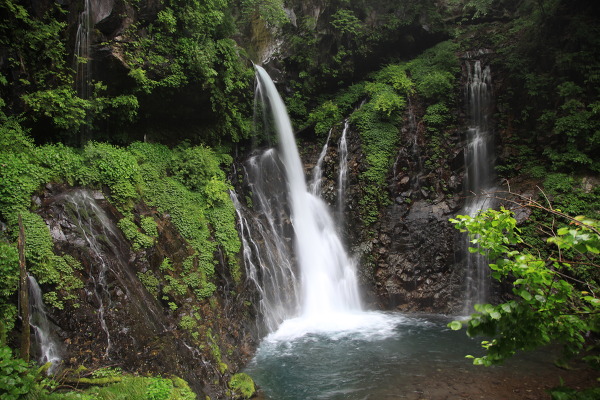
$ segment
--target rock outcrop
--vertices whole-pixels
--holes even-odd
[[[40,213],[49,227],[55,244],[55,253],[61,255],[67,254],[82,263],[77,275],[85,285],[77,294],[77,300],[65,302],[65,310],[50,309],[51,318],[58,327],[63,344],[63,367],[76,368],[83,365],[91,369],[107,366],[117,366],[129,372],[180,376],[185,379],[196,393],[214,398],[226,397],[228,378],[246,362],[254,345],[252,311],[244,303],[252,290],[233,285],[226,265],[216,266],[218,291],[210,300],[200,301],[185,291],[170,296],[171,305],[159,294],[164,288],[162,263],[168,258],[175,270],[194,252],[170,222],[168,215],[161,215],[151,208],[141,203],[135,206],[135,217],[153,217],[157,223],[158,237],[153,246],[135,251],[116,224],[121,217],[118,211],[105,200],[102,192],[47,184],[47,189],[42,195]],[[158,277],[154,287],[141,281],[144,275]],[[186,319],[196,324],[190,328],[183,323]],[[198,339],[208,339],[200,347]]]

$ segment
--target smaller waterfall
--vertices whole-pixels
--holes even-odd
[[[78,227],[78,229],[85,241],[86,245],[95,259],[94,265],[97,271],[91,271],[90,277],[95,287],[87,294],[94,297],[98,306],[98,316],[100,324],[105,335],[107,344],[105,354],[108,358],[112,346],[111,339],[111,335],[106,322],[106,311],[110,307],[111,301],[110,295],[107,284],[107,274],[111,268],[108,260],[103,251],[101,242],[97,239],[103,238],[108,242],[110,237],[118,237],[116,231],[112,229],[113,225],[104,211],[98,205],[88,191],[76,191],[65,197],[70,211],[73,215],[73,221]]]
[[[34,276],[28,275],[29,295],[29,302],[30,324],[34,330],[35,334],[35,340],[39,348],[39,354],[38,359],[40,365],[44,365],[49,362],[52,364],[47,373],[52,373],[56,371],[62,359],[60,353],[60,345],[56,337],[53,325],[48,318],[45,306],[43,301],[42,292]]]
[[[75,59],[74,61],[76,73],[76,91],[78,96],[83,99],[89,99],[91,94],[91,82],[90,84],[91,68],[90,52],[91,46],[91,36],[93,25],[91,0],[84,0],[84,8],[79,16],[75,46]]]
[[[349,128],[349,120],[345,119],[342,134],[340,138],[338,147],[339,163],[338,186],[338,205],[337,209],[339,222],[343,221],[344,209],[345,192],[347,180],[348,162],[347,132]]]
[[[322,164],[326,155],[328,149],[328,145],[332,130],[330,128],[327,138],[320,154],[317,162],[313,170],[313,175],[312,180],[310,184],[310,191],[313,195],[317,196],[321,196],[321,191],[322,183],[321,185],[322,175]]]
[[[91,89],[91,75],[92,66],[91,53],[92,35],[95,24],[109,16],[113,10],[114,0],[83,0],[83,11],[79,14],[75,45],[75,54],[74,65],[76,73],[75,85],[78,97],[84,99],[88,99],[92,96]]]
[[[60,230],[65,228],[71,240],[64,244],[69,250],[77,253],[88,273],[87,284],[85,288],[88,304],[94,308],[98,320],[97,341],[105,344],[103,357],[110,359],[122,344],[122,340],[129,340],[134,336],[127,333],[131,330],[136,330],[148,335],[158,335],[166,331],[162,310],[156,298],[149,294],[140,281],[130,263],[131,251],[129,244],[110,216],[100,205],[94,193],[86,190],[74,190],[60,194],[55,199],[57,213],[64,213],[65,224],[50,229]],[[123,314],[127,314],[127,320],[134,321],[130,326],[122,326]],[[63,240],[66,235],[62,233]]]
[[[75,44],[74,67],[76,73],[75,78],[75,89],[78,97],[84,100],[89,100],[92,96],[92,88],[91,77],[92,73],[91,46],[91,41],[93,25],[91,0],[83,0],[84,8],[79,17]],[[89,140],[89,113],[86,112],[85,122],[79,129],[80,138],[79,139],[82,146]]]
[[[494,138],[490,122],[492,109],[491,80],[491,71],[489,66],[483,68],[480,59],[467,63],[468,77],[466,91],[466,100],[468,107],[470,125],[467,131],[467,149],[465,153],[466,175],[466,187],[468,198],[464,209],[465,213],[471,216],[475,216],[482,210],[493,207],[493,201],[485,194],[494,190],[494,166],[495,162],[494,145]],[[472,310],[474,305],[488,302],[490,281],[487,259],[479,254],[469,252],[468,248],[471,244],[467,237],[464,252],[466,260],[466,279],[464,313],[468,315]]]

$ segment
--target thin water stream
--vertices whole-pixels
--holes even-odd
[[[61,346],[55,332],[55,326],[49,319],[43,299],[42,291],[34,276],[28,275],[30,324],[35,334],[36,353],[38,354],[38,361],[40,365],[51,364],[47,372],[52,374],[56,371],[61,361]]]

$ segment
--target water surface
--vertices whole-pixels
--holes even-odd
[[[527,398],[527,389],[511,389],[510,397],[505,397],[509,382],[525,378],[529,375],[540,377],[547,371],[555,373],[547,357],[537,354],[511,360],[506,366],[487,368],[473,365],[464,355],[481,355],[480,340],[468,338],[464,331],[453,331],[446,327],[451,317],[429,315],[409,316],[396,313],[364,313],[351,321],[343,320],[338,330],[333,320],[305,322],[301,319],[286,321],[279,330],[264,339],[246,371],[262,389],[266,398],[275,400],[326,399],[422,399]],[[523,390],[521,398],[514,390]]]

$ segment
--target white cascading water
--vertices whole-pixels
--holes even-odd
[[[113,352],[113,332],[117,337],[131,327],[119,326],[120,331],[116,331],[113,309],[114,305],[110,289],[117,287],[124,292],[128,300],[128,314],[143,322],[148,334],[157,334],[166,330],[162,317],[162,311],[155,300],[143,287],[133,270],[128,268],[129,256],[129,250],[128,245],[119,229],[95,199],[92,193],[86,190],[75,190],[62,194],[59,200],[64,206],[71,229],[77,232],[78,239],[74,245],[78,247],[89,264],[89,281],[91,285],[86,285],[86,293],[89,298],[88,302],[95,305],[99,322],[102,332],[98,332],[98,341],[104,333],[106,342],[105,357],[110,359]]]
[[[106,347],[105,354],[108,358],[112,347],[111,335],[107,325],[106,317],[106,313],[111,304],[111,298],[108,291],[107,276],[110,270],[110,264],[101,247],[101,242],[96,238],[107,238],[117,236],[116,232],[110,230],[113,226],[104,212],[98,205],[88,191],[74,191],[66,196],[66,201],[69,205],[74,217],[74,221],[92,254],[98,258],[94,266],[98,269],[94,273],[90,274],[90,278],[94,285],[94,289],[87,294],[94,297],[98,305],[97,313],[101,327],[106,337]],[[99,218],[101,222],[102,231],[98,231],[94,218]]]
[[[48,318],[42,295],[41,289],[36,280],[33,276],[28,275],[30,324],[34,331],[36,340],[39,350],[38,361],[40,365],[44,365],[49,362],[52,364],[47,372],[54,373],[60,364],[62,359],[60,353],[60,344],[55,334],[53,326]]]
[[[349,121],[347,118],[344,122],[343,130],[340,139],[338,147],[339,161],[338,186],[338,207],[337,205],[338,218],[341,224],[342,219],[343,221],[344,209],[345,192],[346,186],[347,174],[348,166],[347,159],[348,155],[347,138],[347,132],[349,128]]]
[[[259,292],[258,309],[260,318],[259,325],[259,333],[265,329],[267,333],[275,331],[283,321],[291,315],[297,315],[300,299],[297,284],[299,280],[295,273],[283,222],[287,217],[281,213],[275,205],[280,203],[282,193],[275,191],[272,196],[267,195],[270,191],[264,189],[269,187],[266,175],[274,176],[278,174],[279,165],[274,157],[274,150],[270,150],[262,155],[251,158],[248,164],[248,176],[255,180],[256,184],[251,184],[253,195],[253,208],[260,211],[254,215],[241,205],[235,192],[230,192],[238,217],[239,231],[242,242],[244,262],[247,276],[255,285]]]
[[[310,192],[315,196],[320,196],[322,187],[321,183],[322,179],[322,165],[328,150],[328,145],[332,130],[330,129],[326,140],[313,171],[313,176],[310,185]]]
[[[354,262],[347,254],[337,232],[336,225],[325,203],[309,191],[289,118],[284,104],[272,80],[263,68],[257,66],[258,94],[262,97],[266,112],[270,112],[279,140],[280,150],[271,149],[250,159],[248,172],[253,199],[253,208],[260,215],[250,222],[240,213],[241,205],[236,204],[241,225],[250,234],[249,225],[257,226],[252,232],[256,237],[248,235],[243,240],[245,258],[247,270],[256,272],[254,280],[261,293],[261,312],[266,313],[264,317],[270,331],[281,337],[295,337],[304,333],[348,328],[365,322],[357,322],[356,315],[367,316],[362,311]],[[278,169],[282,169],[285,191],[277,190],[269,180],[274,180]],[[278,283],[274,283],[266,276],[277,276]],[[274,251],[264,249],[265,245],[273,247]],[[283,242],[279,245],[271,245],[279,240]],[[293,246],[289,244],[291,238]]]
[[[75,46],[75,59],[76,81],[75,81],[77,96],[83,99],[89,99],[91,92],[91,81],[90,83],[91,67],[90,53],[91,45],[91,36],[93,24],[92,17],[92,9],[91,0],[84,0],[84,8],[79,16]]]
[[[75,81],[77,96],[83,99],[89,99],[91,95],[91,46],[92,32],[96,23],[104,19],[110,15],[114,4],[114,0],[83,0],[83,11],[79,14],[75,45],[75,59],[74,61],[76,73],[76,79]]]
[[[492,107],[491,80],[491,71],[489,65],[482,69],[481,60],[467,61],[468,76],[466,97],[468,108],[470,123],[467,133],[467,150],[465,154],[465,161],[467,169],[466,178],[466,186],[468,198],[464,211],[468,215],[475,216],[482,210],[492,207],[493,203],[487,193],[494,192],[494,165],[495,161],[493,133],[490,122]],[[478,254],[469,252],[468,247],[473,245],[466,239],[464,254],[466,259],[466,281],[464,311],[465,315],[473,311],[473,305],[487,302],[489,297],[490,276],[486,258]]]

